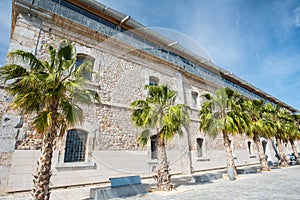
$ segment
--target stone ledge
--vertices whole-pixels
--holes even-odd
[[[202,162],[203,161],[210,161],[210,158],[208,157],[200,157],[196,158],[196,161]]]
[[[68,163],[57,163],[55,167],[58,171],[62,171],[75,170],[80,170],[91,169],[95,169],[96,167],[96,163],[92,162],[72,162]]]
[[[154,165],[158,164],[158,160],[156,159],[152,159],[154,160],[150,160],[146,163],[150,165]]]

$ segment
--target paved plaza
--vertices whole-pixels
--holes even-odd
[[[279,199],[298,200],[300,199],[300,167],[295,165],[294,167],[272,170],[271,172],[257,173],[259,174],[240,175],[236,181],[230,181],[227,179],[222,179],[215,181],[212,183],[198,185],[182,186],[178,187],[178,191],[169,194],[167,193],[151,193],[141,197],[136,197],[126,198],[126,200],[140,199],[143,200],[157,199],[168,200],[188,200],[211,199],[230,200],[234,199],[251,200]]]
[[[238,199],[249,199],[254,200],[277,199],[300,200],[300,166],[293,166],[287,168],[275,169],[270,172],[259,173],[257,174],[240,175],[236,181],[230,181],[226,178],[214,181],[211,183],[194,185],[194,184],[181,182],[183,183],[175,190],[170,192],[155,192],[133,197],[124,198],[127,200],[150,200],[154,199],[158,200],[188,200],[211,199],[223,199],[227,200]],[[52,191],[51,200],[81,200],[89,198],[89,189],[92,187],[77,187],[79,188],[65,189],[59,189]],[[0,197],[0,200],[16,200],[31,199],[28,193],[19,194],[9,195],[5,197]],[[177,179],[181,177],[177,177]]]

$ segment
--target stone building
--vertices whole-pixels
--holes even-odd
[[[214,139],[199,131],[199,121],[197,113],[201,105],[201,94],[215,91],[218,87],[227,86],[237,90],[248,98],[264,99],[275,104],[280,101],[223,69],[217,66],[206,58],[196,54],[177,43],[148,29],[130,17],[93,0],[13,0],[11,35],[9,51],[19,49],[31,52],[41,58],[47,58],[47,54],[45,44],[58,44],[62,39],[66,38],[74,42],[78,55],[78,62],[88,59],[92,61],[94,69],[97,73],[88,77],[90,86],[99,92],[102,103],[98,105],[86,106],[84,123],[70,128],[62,139],[57,140],[53,158],[51,188],[98,183],[108,181],[109,177],[124,175],[140,175],[144,177],[149,177],[155,172],[157,161],[156,156],[155,135],[151,136],[147,147],[138,146],[137,139],[140,129],[136,128],[130,120],[131,111],[129,106],[132,101],[145,97],[144,85],[149,84],[168,84],[172,90],[178,91],[178,103],[184,103],[191,107],[191,121],[189,130],[181,137],[176,136],[172,141],[167,144],[171,173],[190,173],[207,169],[220,168],[225,167],[225,154],[221,135]],[[41,140],[30,128],[30,118],[21,117],[9,107],[10,98],[1,87],[0,100],[0,115],[1,119],[0,136],[0,173],[1,193],[30,190],[32,186],[32,175],[36,170]],[[258,162],[256,149],[252,140],[241,134],[231,138],[236,165],[254,164]],[[276,161],[271,141],[262,138],[264,148],[269,160]],[[283,103],[286,108],[295,111],[295,109]]]

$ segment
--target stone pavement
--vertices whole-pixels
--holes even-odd
[[[300,200],[300,166],[291,166],[291,167],[272,170],[271,172],[257,173],[259,174],[240,175],[236,181],[230,181],[226,178],[214,181],[211,183],[194,185],[194,184],[181,182],[183,183],[176,190],[169,192],[154,192],[138,196],[125,198],[125,200],[153,200],[151,199],[160,200],[188,200],[211,199],[229,200],[236,199],[256,200],[277,199]],[[61,189],[53,190],[51,195],[51,200],[83,200],[89,198],[89,189],[98,186],[90,186],[88,187],[82,187],[66,189]],[[30,195],[27,193],[19,193],[12,195],[8,195],[4,197],[0,196],[0,200],[22,200],[30,199]],[[180,176],[184,179],[186,177]]]
[[[167,200],[192,200],[211,199],[230,200],[234,199],[241,200],[267,200],[265,199],[280,200],[284,199],[293,200],[300,200],[300,166],[292,166],[292,167],[273,170],[271,172],[267,172],[256,174],[240,175],[236,181],[230,181],[227,179],[223,179],[217,180],[212,183],[197,185],[182,186],[178,187],[178,191],[174,191],[169,193],[151,193],[138,197],[124,198],[127,200],[150,200],[154,199]]]

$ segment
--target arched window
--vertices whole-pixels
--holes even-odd
[[[151,155],[151,159],[157,159],[157,135],[154,135],[150,137]]]
[[[197,141],[197,156],[199,157],[203,157],[203,143],[204,139],[201,138],[197,138],[196,143]]]
[[[192,100],[192,105],[193,107],[197,107],[198,103],[198,93],[194,91],[191,92]]]
[[[266,154],[266,151],[267,141],[263,140],[262,143],[264,154]]]
[[[69,130],[67,134],[65,150],[64,162],[83,162],[85,161],[85,157],[87,138],[87,132],[81,130],[75,129],[71,129],[73,130]]]
[[[89,71],[84,71],[82,72],[82,76],[89,80],[91,80],[92,76],[91,72],[89,72],[93,70],[93,67],[95,59],[88,55],[84,54],[77,54],[76,64],[76,68],[80,66],[81,64],[85,62],[90,62],[91,64],[90,68],[91,67]]]
[[[251,141],[249,141],[247,142],[249,155],[252,155],[251,146]]]
[[[152,86],[157,86],[159,83],[159,79],[157,77],[151,76],[149,78],[149,85]]]

